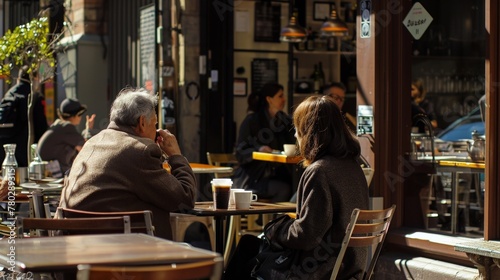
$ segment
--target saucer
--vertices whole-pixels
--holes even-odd
[[[23,183],[19,185],[24,189],[30,189],[47,190],[58,189],[63,187],[63,185],[61,184],[46,184],[28,183]]]

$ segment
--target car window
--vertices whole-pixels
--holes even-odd
[[[473,110],[467,115],[459,119],[451,124],[439,134],[438,133],[437,138],[447,141],[458,141],[462,139],[471,139],[471,134],[475,129],[480,135],[484,135],[485,131],[484,123],[481,118],[479,107],[478,107]]]

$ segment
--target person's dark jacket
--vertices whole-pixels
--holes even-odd
[[[300,258],[286,275],[276,275],[275,279],[304,279],[317,280],[329,279],[341,245],[353,208],[368,209],[369,203],[368,186],[363,172],[358,162],[353,158],[339,159],[328,155],[316,161],[306,168],[300,180],[298,188],[297,211],[297,218],[287,227],[281,228],[272,241],[278,243],[283,247],[300,251]],[[344,257],[339,279],[361,279],[367,260],[367,250],[363,248],[348,248]]]
[[[15,134],[12,138],[0,139],[0,159],[3,161],[5,154],[3,147],[4,144],[12,143],[16,144],[16,150],[15,155],[19,167],[28,167],[28,160],[28,101],[31,90],[30,83],[24,80],[22,80],[7,91],[4,95],[11,94],[18,94],[23,96],[19,99],[18,106],[17,118],[14,126],[15,130]],[[45,114],[45,101],[43,96],[39,93],[35,93],[33,103],[34,143],[37,143],[40,138],[47,129],[48,127],[47,120]]]
[[[256,189],[254,188],[259,182],[259,180],[267,179],[272,177],[276,179],[291,183],[291,176],[288,171],[286,166],[262,161],[256,161],[252,159],[252,153],[259,150],[260,146],[268,146],[275,150],[279,151],[283,151],[283,144],[293,144],[296,142],[292,120],[289,116],[280,111],[272,120],[266,110],[250,114],[245,118],[240,127],[239,135],[236,150],[236,156],[240,164],[240,168],[235,171],[234,179],[237,186],[243,188]]]

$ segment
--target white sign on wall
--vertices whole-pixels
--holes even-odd
[[[412,35],[416,40],[420,39],[429,26],[433,20],[433,18],[421,4],[422,3],[416,2],[413,6],[404,20],[403,23]]]

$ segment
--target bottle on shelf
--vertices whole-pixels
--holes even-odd
[[[315,64],[314,66],[314,70],[311,76],[311,79],[313,79],[313,87],[314,93],[319,93],[321,89],[321,81],[319,69],[318,65]]]
[[[311,28],[310,26],[308,29],[308,35],[306,43],[306,49],[309,51],[313,51],[315,47],[314,45],[315,35],[314,37],[314,33]]]
[[[319,90],[320,92],[323,88],[325,84],[325,75],[322,66],[322,62],[319,62],[318,65],[319,81]]]
[[[332,51],[336,50],[337,46],[337,38],[332,36],[327,39],[327,50]]]
[[[301,41],[303,42],[295,43],[295,48],[299,51],[305,51],[306,49],[306,43],[305,41]]]

